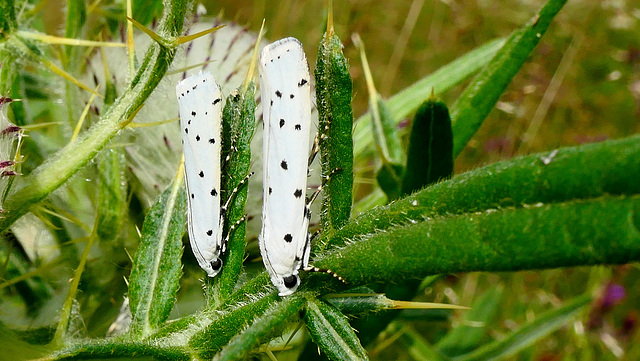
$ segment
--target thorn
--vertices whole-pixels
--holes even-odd
[[[243,96],[246,91],[251,81],[252,81],[254,72],[258,57],[260,43],[262,39],[264,28],[265,22],[264,18],[254,48],[253,53],[247,74],[242,86],[242,90]]]
[[[135,27],[142,31],[146,34],[153,40],[160,45],[164,47],[170,48],[175,47],[175,45],[168,42],[166,40],[150,29],[146,27],[132,18],[128,16],[126,16],[127,20],[131,22]]]
[[[215,27],[199,32],[195,34],[187,35],[179,37],[174,41],[173,42],[172,46],[174,47],[185,43],[199,38],[214,32],[226,26],[227,25],[220,25]]]

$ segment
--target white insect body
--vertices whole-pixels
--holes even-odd
[[[185,169],[185,174],[188,204],[188,229],[191,247],[200,267],[206,271],[209,277],[213,277],[222,269],[222,261],[220,257],[226,246],[223,237],[224,216],[221,205],[220,187],[221,161],[221,136],[223,103],[220,87],[209,72],[201,72],[179,82],[176,87],[176,93],[178,100]]]
[[[259,68],[264,131],[263,146],[263,201],[262,226],[259,242],[262,258],[272,282],[278,290],[280,296],[291,295],[300,284],[298,273],[302,267],[307,267],[310,252],[308,226],[310,214],[306,201],[306,193],[311,122],[311,95],[309,67],[301,44],[296,38],[286,38],[268,45],[262,50]]]

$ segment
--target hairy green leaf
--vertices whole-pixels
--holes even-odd
[[[428,185],[450,177],[453,173],[453,159],[452,155],[453,145],[453,136],[451,128],[451,122],[447,107],[443,102],[432,97],[423,103],[417,112],[413,120],[407,157],[407,163],[402,183],[402,194],[407,195]]]
[[[318,346],[322,352],[326,354],[330,360],[367,360],[368,356],[361,344],[353,329],[349,324],[345,316],[333,306],[327,304],[315,298],[308,298],[305,316],[305,321],[312,339]]]
[[[547,152],[518,157],[508,161],[494,163],[456,176],[447,181],[441,182],[386,206],[377,208],[362,214],[337,232],[330,240],[331,245],[339,245],[358,236],[415,220],[442,215],[481,212],[491,209],[501,209],[507,207],[520,207],[525,204],[560,202],[576,199],[596,197],[606,194],[640,194],[640,148],[640,135],[627,138],[558,149]]]
[[[347,60],[343,54],[341,41],[330,26],[319,44],[315,71],[316,87],[316,97],[319,119],[319,138],[322,161],[322,175],[329,178],[324,188],[324,198],[321,215],[324,232],[332,233],[333,229],[339,228],[349,220],[351,213],[353,180],[353,141],[352,137],[353,115],[351,104],[352,90],[352,84]]]
[[[246,88],[242,87],[227,97],[223,113],[223,153],[229,156],[228,160],[223,167],[222,188],[225,192],[222,199],[226,202],[235,188],[238,188],[230,203],[225,220],[225,235],[230,231],[230,226],[237,225],[229,236],[229,241],[227,245],[226,261],[221,274],[215,279],[219,282],[213,290],[211,297],[216,300],[215,304],[219,304],[232,293],[241,271],[245,255],[246,240],[245,235],[246,221],[237,224],[245,215],[245,206],[247,199],[247,184],[240,184],[249,173],[251,162],[251,151],[250,144],[253,137],[256,123],[255,118],[255,86],[252,81]]]
[[[640,195],[628,196],[605,196],[583,200],[573,200],[561,203],[536,204],[458,215],[433,217],[419,216],[408,222],[355,240],[334,252],[328,252],[322,259],[315,262],[317,266],[331,269],[355,286],[375,282],[401,281],[409,277],[422,277],[434,274],[479,271],[507,271],[567,267],[579,265],[622,264],[640,260]]]
[[[186,217],[186,194],[182,174],[179,174],[170,187],[165,190],[153,206],[145,219],[142,230],[142,237],[132,269],[129,286],[130,303],[133,317],[130,328],[133,334],[138,337],[145,338],[160,327],[167,319],[175,301],[182,269],[181,259],[182,253],[182,237],[185,231]]]

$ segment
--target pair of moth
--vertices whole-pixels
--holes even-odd
[[[272,282],[278,290],[280,297],[292,294],[300,284],[298,273],[301,268],[308,266],[310,239],[308,229],[310,214],[305,195],[306,191],[311,123],[311,93],[309,67],[301,44],[296,38],[285,38],[266,46],[261,53],[259,68],[264,129],[263,148],[263,200],[262,227],[259,239],[261,255]],[[215,276],[222,268],[221,254],[225,251],[226,241],[222,235],[227,204],[222,205],[220,192],[221,156],[221,138],[223,101],[220,87],[210,73],[200,73],[180,81],[176,87],[179,109],[181,133],[184,153],[188,203],[188,229],[191,246],[200,267],[206,271],[209,277]]]

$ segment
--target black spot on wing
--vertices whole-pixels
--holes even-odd
[[[281,168],[285,170],[289,169],[288,168],[288,165],[286,161],[287,160],[282,160],[280,166],[281,164]]]
[[[213,232],[211,229],[209,230],[205,233],[209,236],[211,236]]]
[[[268,194],[271,194],[272,192],[272,187],[269,187],[268,190]]]
[[[281,118],[279,122],[279,125],[281,129],[285,124],[285,120]]]
[[[294,195],[296,198],[300,198],[302,195],[302,190],[300,189],[296,189],[295,193],[294,191]]]
[[[302,78],[298,84],[298,87],[301,87],[308,83],[308,81],[307,80],[303,78],[303,80]]]
[[[301,124],[297,124],[294,126],[295,130],[301,130]]]
[[[218,193],[216,189],[215,188],[211,188],[213,189],[210,192],[211,196],[215,196],[213,197],[217,196]]]
[[[277,89],[275,93],[278,98],[281,98],[282,97],[282,93],[278,90]]]
[[[204,176],[204,172],[202,170],[199,172],[199,175],[202,179]]]
[[[290,243],[291,243],[293,239],[291,234],[286,234],[284,237],[285,242]]]
[[[217,98],[219,99],[215,99],[213,103],[213,105],[215,105],[219,103],[220,101],[221,103],[221,98]]]
[[[209,141],[210,144],[215,144],[215,139],[214,138],[210,138]]]

